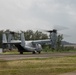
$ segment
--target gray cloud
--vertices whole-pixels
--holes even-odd
[[[53,25],[56,25],[65,26],[69,28],[68,30],[60,31],[63,33],[69,34],[71,36],[73,37],[70,37],[64,39],[71,42],[76,42],[75,36],[76,18],[76,0],[0,0],[0,29],[5,29],[20,30],[18,29],[23,30],[25,30],[34,28],[38,28],[49,29],[53,28]]]

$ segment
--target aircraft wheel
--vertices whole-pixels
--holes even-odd
[[[41,52],[42,51],[38,51],[39,55]]]
[[[23,52],[20,52],[20,54],[23,54]]]
[[[34,51],[31,53],[36,54],[36,52]]]

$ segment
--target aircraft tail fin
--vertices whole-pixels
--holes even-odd
[[[7,34],[3,33],[2,38],[2,42],[3,44],[7,43],[7,40],[6,35]]]
[[[21,46],[25,47],[23,46],[25,46],[25,39],[23,31],[21,34]]]

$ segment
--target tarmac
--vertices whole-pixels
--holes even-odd
[[[0,59],[5,60],[15,60],[22,59],[35,58],[48,58],[55,57],[59,57],[72,56],[76,56],[76,52],[66,52],[62,53],[47,53],[35,54],[30,53],[32,54],[26,54],[20,55],[22,54],[0,54]]]

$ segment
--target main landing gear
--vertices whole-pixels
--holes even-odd
[[[37,52],[38,52],[39,55],[41,52],[42,51],[34,51],[33,51],[32,54],[37,54]]]
[[[32,54],[38,54],[36,53],[40,54],[42,52],[40,51],[33,51]],[[23,54],[23,52],[20,52],[20,54]]]
[[[23,52],[20,52],[20,54],[23,54]]]

